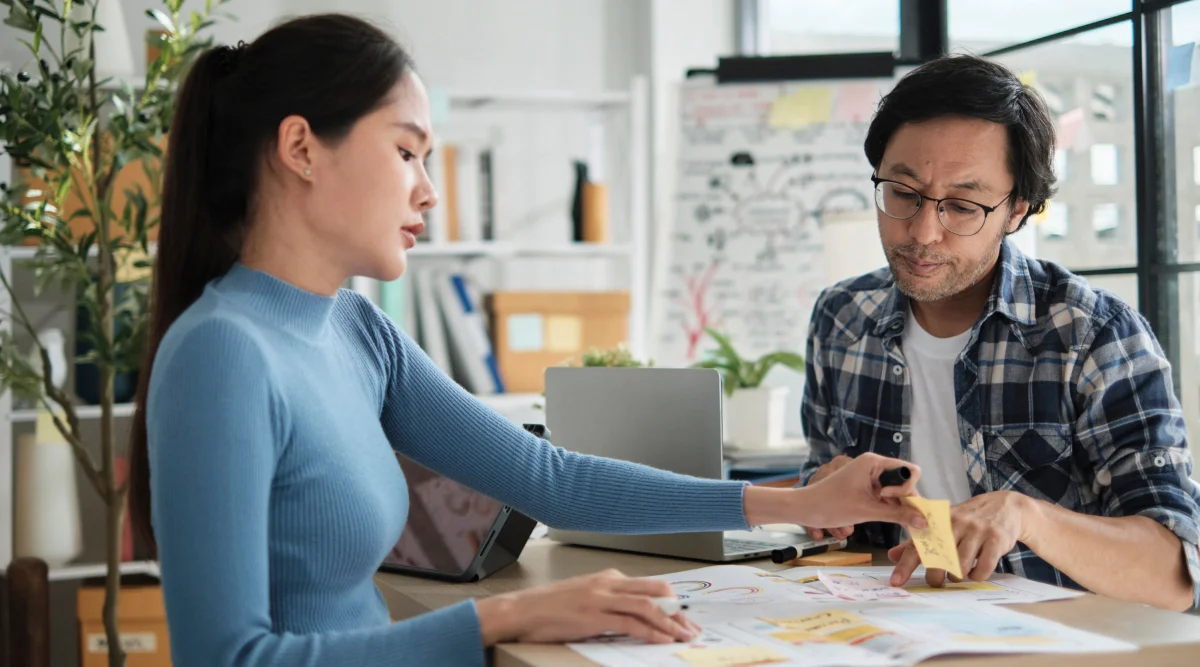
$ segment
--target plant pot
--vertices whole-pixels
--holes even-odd
[[[82,548],[82,530],[76,482],[76,461],[69,443],[51,440],[44,435],[41,441],[33,434],[22,434],[18,439],[17,449],[14,536],[14,556],[19,557],[35,557],[43,560],[52,568],[61,567],[80,555]]]
[[[725,442],[745,449],[757,449],[784,446],[784,426],[788,386],[772,387],[740,388],[724,399]]]

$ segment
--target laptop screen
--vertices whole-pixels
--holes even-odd
[[[400,565],[449,574],[460,574],[469,567],[504,507],[502,503],[427,469],[404,456],[396,454],[408,484],[410,507],[407,522],[401,537],[383,563],[390,565]]]

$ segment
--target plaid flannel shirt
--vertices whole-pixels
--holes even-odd
[[[972,495],[1011,489],[1083,514],[1103,516],[1143,515],[1158,521],[1179,537],[1193,583],[1193,608],[1200,608],[1200,551],[1198,547],[1200,485],[1189,478],[1192,467],[1181,410],[1173,389],[1170,364],[1145,320],[1134,309],[1107,292],[1090,290],[1084,280],[1049,262],[1027,258],[1006,240],[1002,247],[992,294],[953,370],[963,464]],[[851,456],[868,451],[903,459],[910,458],[910,376],[900,344],[908,306],[887,268],[825,289],[815,305],[809,330],[807,377],[802,406],[803,431],[812,450],[801,472],[801,485],[839,453]],[[1081,587],[1019,542],[1001,561],[998,570],[1061,586]]]

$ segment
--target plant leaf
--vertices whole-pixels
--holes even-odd
[[[757,361],[755,372],[758,376],[760,382],[774,366],[781,365],[801,373],[805,371],[806,364],[805,359],[800,355],[792,352],[782,351],[766,354]]]
[[[176,33],[176,28],[172,18],[160,9],[148,9],[146,12],[147,16],[154,19],[167,30],[172,33]]]

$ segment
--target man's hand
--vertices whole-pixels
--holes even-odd
[[[1000,559],[1014,548],[1018,541],[1026,541],[1026,532],[1033,503],[1029,497],[1013,491],[1001,491],[979,495],[951,508],[951,521],[958,550],[962,570],[969,580],[984,582],[995,570]],[[911,539],[889,551],[888,556],[896,565],[891,580],[891,586],[904,586],[920,563],[919,555]],[[944,570],[926,569],[926,582],[933,587],[943,587],[947,575]]]
[[[838,455],[828,463],[822,465],[810,479],[809,485],[815,484],[850,463],[854,459],[844,455]],[[854,526],[848,526],[827,529],[829,534],[836,539],[843,540],[853,534]],[[816,541],[824,538],[826,530],[804,526],[806,532]]]

